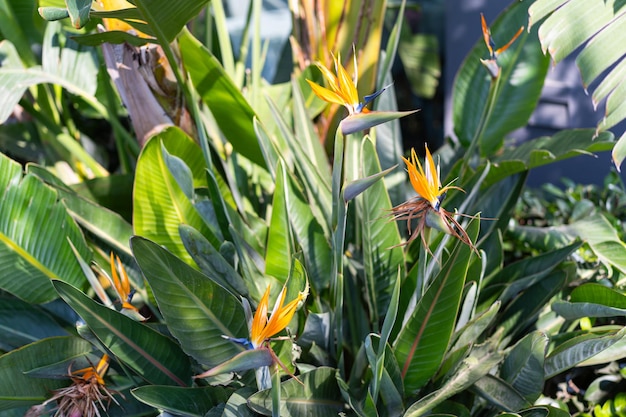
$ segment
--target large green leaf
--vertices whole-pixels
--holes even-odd
[[[626,22],[626,3],[619,0],[571,0],[567,1],[537,0],[529,9],[529,25],[535,25],[541,22],[538,33],[543,50],[548,51],[555,62],[559,62],[566,57],[574,53],[578,55],[576,60],[585,88],[591,85],[595,86],[592,95],[593,104],[597,105],[605,99],[605,117],[598,124],[598,130],[608,129],[626,119],[626,77],[626,33],[623,29]],[[626,133],[619,140],[613,155],[614,161],[618,167],[626,156],[623,151]]]
[[[276,186],[274,192],[272,203],[272,212],[268,234],[267,244],[265,256],[265,273],[274,277],[282,282],[286,281],[289,274],[290,265],[286,261],[291,258],[294,251],[293,246],[292,233],[289,220],[285,195],[285,182],[284,165],[280,161],[276,169]]]
[[[479,59],[488,57],[488,51],[481,37],[465,60],[455,80],[454,86],[453,115],[455,133],[462,143],[469,144],[478,134],[480,138],[479,146],[483,155],[489,155],[501,145],[505,135],[526,124],[538,101],[549,65],[549,58],[543,55],[538,43],[535,30],[530,33],[525,31],[505,53],[498,57],[498,63],[502,69],[495,86],[491,86],[491,78]],[[527,10],[532,1],[522,1],[513,3],[491,26],[491,32],[499,47],[505,44],[521,26],[525,26],[527,22]],[[489,93],[496,93],[490,110],[486,110]],[[474,23],[479,26],[479,20]]]
[[[26,303],[16,298],[6,295],[0,295],[0,350],[8,351],[39,340],[47,337],[68,335],[68,331],[64,328],[45,310],[38,306]]]
[[[409,394],[413,393],[423,386],[436,372],[444,356],[453,331],[467,272],[472,254],[472,248],[459,241],[456,247],[432,283],[419,301],[413,313],[403,326],[394,344],[394,349],[397,360],[403,370],[405,393]],[[478,221],[470,223],[467,232],[473,242],[478,234]]]
[[[515,226],[510,230],[516,238],[524,240],[536,248],[544,250],[565,245],[578,238],[582,239],[588,244],[599,260],[608,266],[614,267],[626,274],[626,244],[620,240],[616,230],[602,214],[597,214],[567,225],[538,228],[534,227]]]
[[[551,252],[547,252],[537,256],[526,258],[511,264],[500,270],[488,279],[484,280],[483,290],[487,289],[489,296],[493,288],[497,288],[497,298],[504,303],[507,302],[520,292],[530,287],[535,283],[540,281],[562,262],[581,246],[581,242],[575,242],[569,245]],[[489,305],[492,303],[493,296],[480,301]]]
[[[133,200],[134,207],[133,222],[135,233],[150,239],[164,246],[182,259],[192,264],[192,258],[187,252],[179,235],[179,224],[189,224],[209,239],[213,234],[200,215],[190,199],[172,173],[166,161],[167,154],[176,157],[189,168],[186,175],[191,175],[192,186],[206,186],[203,157],[199,147],[180,129],[171,127],[151,138],[144,148],[137,163]],[[213,238],[212,243],[216,244],[217,240]]]
[[[364,273],[368,297],[368,302],[372,321],[376,327],[381,316],[387,311],[398,271],[404,276],[404,253],[400,245],[401,239],[397,224],[388,218],[392,206],[384,182],[379,180],[372,184],[357,200],[357,209],[361,217],[359,224],[361,232]],[[375,146],[369,138],[365,138],[362,144],[361,160],[363,178],[380,172],[381,168],[377,156]]]
[[[63,280],[76,286],[84,285],[85,279],[81,269],[74,257],[68,239],[74,244],[83,258],[89,260],[91,256],[79,228],[70,217],[62,203],[58,201],[57,193],[31,174],[22,177],[22,166],[0,154],[0,241],[0,287],[22,299],[32,303],[41,303],[53,300],[57,297],[50,283],[51,279]]]
[[[318,292],[327,286],[329,282],[331,267],[331,250],[323,229],[313,213],[311,206],[305,197],[303,192],[293,177],[284,171],[283,177],[275,180],[283,182],[282,186],[284,191],[288,217],[297,242],[304,255],[305,266],[312,285]]]
[[[538,332],[533,332],[525,337],[514,346],[508,353],[501,367],[500,373],[500,377],[506,381],[529,401],[534,402],[542,392],[544,385],[544,360],[547,349],[548,339],[546,335]]]
[[[545,368],[546,379],[554,376],[564,371],[572,368],[581,362],[592,357],[620,341],[626,336],[626,329],[623,329],[618,332],[606,335],[596,334],[591,333],[576,337],[562,344],[549,354],[545,360]]]
[[[484,182],[485,187],[493,184],[511,175],[530,169],[535,168],[580,155],[611,150],[614,144],[614,135],[609,132],[603,132],[596,136],[596,131],[592,129],[573,129],[560,131],[551,137],[541,137],[527,141],[518,146],[507,148],[493,160],[493,164]]]
[[[155,243],[139,237],[134,237],[131,241],[131,246],[137,262],[153,291],[162,314],[170,331],[179,341],[186,352],[202,364],[213,367],[229,359],[244,350],[243,346],[232,341],[224,339],[222,335],[237,338],[248,337],[246,318],[240,301],[226,290],[201,273],[195,270],[178,258]]]
[[[134,0],[133,2],[137,7],[143,18],[160,41],[172,42],[190,20],[196,16],[203,9],[209,0],[182,0],[173,2],[168,0]]]
[[[27,376],[26,372],[52,364],[66,362],[89,354],[93,348],[91,344],[82,339],[74,337],[52,337],[33,343],[0,356],[0,411],[6,410],[17,407],[31,405],[43,402],[49,396],[51,391],[67,385],[69,381],[60,379],[47,379]]]
[[[242,278],[237,272],[218,250],[213,247],[208,240],[201,235],[198,231],[187,225],[181,225],[179,229],[181,238],[187,250],[203,272],[216,283],[228,290],[235,296],[248,296],[248,291]]]
[[[180,47],[186,70],[189,74],[192,82],[202,99],[211,111],[219,127],[226,138],[232,145],[234,150],[259,165],[264,166],[265,162],[255,132],[253,122],[255,113],[237,87],[226,73],[216,57],[186,30],[179,39]]]
[[[180,415],[202,417],[213,407],[218,404],[224,402],[228,399],[228,392],[225,388],[218,386],[213,386],[197,388],[188,388],[165,386],[153,386],[140,387],[132,390],[132,395],[141,401],[153,407],[176,415]]]
[[[116,311],[97,303],[75,288],[65,283],[57,281],[53,284],[64,300],[80,315],[87,325],[100,341],[119,359],[148,381],[154,384],[189,386],[191,381],[191,371],[189,359],[173,340],[157,332],[151,328]]]
[[[335,377],[336,370],[328,367],[321,367],[298,376],[300,383],[292,378],[280,384],[280,415],[284,417],[295,416],[304,416],[319,417],[336,416],[339,412],[344,410],[344,404],[341,398]],[[249,406],[256,412],[265,415],[272,415],[272,389],[256,393],[248,399]]]
[[[84,228],[115,249],[116,252],[122,252],[130,255],[129,240],[132,235],[132,226],[118,214],[83,197],[64,184],[48,170],[41,166],[29,164],[26,171],[38,177],[49,185],[55,188],[57,192],[61,197],[70,215]]]
[[[432,409],[447,399],[460,392],[465,390],[471,386],[477,381],[492,370],[502,358],[502,354],[497,352],[492,352],[484,347],[479,347],[477,353],[466,358],[442,387],[421,398],[410,406],[403,417],[417,417],[429,414]]]

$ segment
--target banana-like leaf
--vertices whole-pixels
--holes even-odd
[[[500,373],[500,377],[507,382],[528,401],[532,403],[539,397],[543,390],[545,378],[544,375],[544,359],[546,354],[548,343],[548,339],[546,335],[539,332],[533,332],[526,336],[513,347],[508,353],[501,367]]]
[[[158,409],[177,415],[181,415],[198,417],[202,417],[214,406],[227,400],[229,391],[226,388],[218,386],[213,386],[197,388],[189,388],[153,385],[136,388],[131,391],[134,397],[146,404]]]
[[[179,341],[183,349],[200,363],[209,366],[215,366],[229,359],[244,350],[243,346],[222,337],[241,338],[248,337],[246,318],[240,301],[226,290],[201,273],[195,270],[157,244],[140,237],[132,237],[131,246],[137,262],[151,287],[169,330]]]
[[[179,224],[186,224],[192,226],[219,248],[219,242],[202,218],[171,172],[166,163],[166,154],[174,155],[186,164],[192,177],[189,179],[195,187],[206,186],[205,167],[203,157],[199,147],[180,129],[171,127],[152,137],[144,148],[137,163],[133,200],[133,223],[135,233],[150,239],[162,245],[188,263],[193,264],[193,260],[186,250],[179,234]],[[163,152],[162,143],[167,152]]]
[[[173,340],[157,332],[151,328],[120,313],[95,302],[80,291],[70,285],[56,280],[54,286],[64,300],[80,315],[87,325],[96,336],[115,356],[148,381],[154,384],[189,386],[191,381],[191,370],[189,359]]]
[[[560,291],[567,282],[572,280],[575,270],[574,268],[560,270],[556,270],[520,293],[502,313],[498,321],[502,328],[505,334],[511,334],[511,337],[524,332],[530,324],[535,322],[538,315],[553,296]]]
[[[211,111],[223,134],[232,145],[234,150],[259,165],[264,166],[265,162],[256,135],[253,122],[255,113],[237,87],[226,73],[217,59],[196,39],[189,32],[184,31],[179,40],[180,47],[184,63],[193,84],[202,99]]]
[[[51,316],[49,312],[38,306],[26,303],[16,298],[6,295],[0,295],[0,349],[8,351],[45,338],[55,336],[68,336],[67,330]]]
[[[525,125],[535,108],[543,86],[544,79],[549,67],[549,58],[544,56],[537,41],[536,30],[532,33],[524,32],[507,51],[498,57],[498,63],[502,70],[496,83],[495,95],[491,111],[486,111],[487,99],[491,88],[491,78],[479,59],[488,57],[488,51],[481,37],[466,58],[456,77],[453,90],[453,104],[454,132],[462,143],[469,144],[481,132],[479,145],[483,155],[491,155],[494,150],[499,148],[506,134]],[[516,2],[503,13],[491,26],[492,35],[501,45],[513,36],[520,27],[526,25],[529,2]],[[476,26],[480,24],[477,19]]]
[[[55,188],[63,200],[68,212],[77,223],[114,248],[116,252],[120,252],[130,255],[130,250],[128,244],[129,240],[132,235],[132,226],[119,215],[112,211],[81,196],[63,183],[49,171],[40,166],[29,164],[27,167],[27,172],[38,177],[49,185]]]
[[[331,267],[331,253],[330,246],[324,234],[324,230],[315,217],[311,207],[305,197],[303,192],[292,176],[285,172],[281,179],[277,177],[276,181],[282,181],[289,220],[297,242],[304,255],[305,265],[312,285],[317,292],[328,286]]]
[[[75,337],[51,337],[33,343],[0,356],[0,412],[22,406],[34,405],[42,402],[49,397],[51,391],[68,385],[68,380],[39,378],[26,375],[28,371],[55,363],[68,362],[75,358],[87,355],[92,351],[93,346],[85,340]],[[66,368],[58,377],[64,376],[68,372]]]
[[[560,131],[551,137],[542,137],[527,141],[518,146],[506,149],[497,157],[493,159],[493,164],[482,186],[487,187],[511,175],[534,168],[580,155],[611,150],[614,145],[614,135],[610,132],[602,132],[597,135],[594,129],[573,129]]]
[[[285,417],[306,415],[313,417],[320,417],[333,416],[344,410],[344,404],[341,398],[335,377],[336,370],[328,367],[320,367],[312,371],[298,376],[300,383],[292,378],[280,384],[280,415]],[[258,392],[248,399],[249,406],[256,412],[265,415],[272,415],[272,389]]]
[[[454,373],[441,388],[421,398],[410,406],[403,417],[417,417],[429,414],[430,410],[452,396],[468,388],[485,375],[502,360],[502,353],[486,351],[488,352],[481,352],[476,356],[473,355],[464,360]]]
[[[581,246],[581,242],[575,242],[562,248],[533,257],[527,258],[511,264],[500,270],[483,283],[483,290],[492,287],[498,287],[497,299],[501,300],[501,302],[506,303],[520,292],[540,281],[562,262],[568,258],[571,254]],[[480,301],[486,305],[491,305],[493,301],[493,296]]]
[[[81,269],[74,256],[67,239],[72,241],[83,258],[89,260],[91,255],[79,228],[69,215],[54,190],[32,175],[22,176],[21,165],[0,154],[0,214],[0,287],[22,299],[31,303],[43,303],[57,298],[51,284],[51,279],[62,280],[79,287],[85,285],[85,279]]]
[[[206,238],[190,226],[182,224],[179,229],[181,238],[187,250],[203,272],[215,282],[231,292],[234,296],[248,296],[248,291],[242,278],[226,259],[222,255],[219,250],[215,249]]]
[[[577,53],[576,63],[580,71],[585,88],[598,79],[591,97],[595,106],[605,99],[605,118],[598,123],[598,130],[608,129],[626,119],[626,41],[626,33],[623,29],[626,24],[626,3],[618,0],[571,0],[567,1],[537,0],[529,9],[529,25],[540,24],[538,33],[543,50],[548,51],[555,62],[559,62],[566,57],[576,52],[577,48],[583,45]],[[626,133],[620,138],[613,153],[614,164],[619,167],[626,156],[624,149]]]
[[[626,274],[626,244],[621,241],[615,230],[604,216],[599,214],[567,225],[542,228],[534,227],[515,226],[511,231],[516,238],[524,240],[537,248],[550,248],[563,246],[578,238],[582,239],[588,244],[599,260],[608,266],[614,267]]]
[[[428,289],[418,302],[417,306],[400,331],[394,345],[396,358],[402,369],[405,390],[405,394],[410,394],[415,392],[425,384],[437,371],[447,349],[455,323],[466,276],[473,251],[470,247],[462,242],[458,242],[456,247]],[[478,232],[478,221],[470,223],[467,233],[474,242]]]
[[[570,302],[561,301],[553,304],[552,309],[559,314],[569,320],[585,317],[610,317],[626,315],[626,296],[620,292],[597,283],[586,283],[574,289],[570,296]]]
[[[476,389],[481,396],[487,399],[490,405],[499,409],[516,411],[533,405],[528,401],[512,386],[508,382],[503,380],[497,376],[489,374],[488,373],[474,383],[473,389]]]
[[[364,274],[372,323],[377,327],[380,319],[388,309],[396,277],[399,271],[404,277],[404,250],[400,247],[401,239],[397,223],[390,220],[388,216],[391,212],[391,202],[384,183],[376,180],[395,167],[381,172],[374,144],[369,138],[365,138],[362,143],[361,157],[362,173],[364,177],[361,181],[369,180],[364,186],[361,197],[356,200],[357,210],[361,217],[359,224],[361,230]],[[344,188],[344,197],[347,201],[348,189],[356,183],[352,182]]]
[[[566,342],[559,346],[546,357],[544,366],[546,378],[550,378],[577,365],[581,362],[592,357],[620,341],[626,336],[626,329],[623,329],[618,332],[607,335],[600,335],[591,333],[576,337]]]

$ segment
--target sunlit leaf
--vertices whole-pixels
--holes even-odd
[[[54,286],[64,300],[80,315],[87,325],[104,345],[119,359],[148,381],[155,384],[189,386],[191,378],[191,370],[188,358],[174,341],[147,326],[120,313],[95,302],[80,291],[70,285],[56,280]]]

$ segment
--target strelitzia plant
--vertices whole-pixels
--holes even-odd
[[[420,236],[424,247],[428,248],[425,232],[429,227],[453,236],[469,246],[474,250],[476,250],[466,231],[455,218],[455,214],[444,209],[441,205],[448,191],[454,189],[463,191],[461,188],[450,183],[442,187],[440,179],[440,166],[435,164],[427,145],[425,145],[426,159],[423,167],[414,149],[411,149],[411,160],[403,157],[409,177],[410,182],[417,196],[393,208],[392,212],[394,220],[406,220],[410,237],[404,244],[408,244]],[[418,220],[415,229],[412,225],[413,220]]]
[[[335,73],[320,62],[316,63],[329,87],[324,87],[310,80],[306,80],[316,95],[321,99],[329,103],[338,104],[348,109],[348,116],[341,121],[339,127],[344,135],[359,132],[375,126],[413,113],[418,110],[401,112],[371,111],[367,107],[372,101],[390,87],[390,84],[369,95],[365,95],[362,102],[359,98],[357,86],[358,82],[358,75],[356,58],[354,64],[354,76],[350,77],[347,71],[341,62],[341,57],[339,53],[334,59]]]

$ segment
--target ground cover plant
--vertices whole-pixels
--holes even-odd
[[[606,130],[624,118],[623,42],[599,49],[597,39],[619,37],[626,2],[597,0],[595,7],[581,7],[581,0],[514,1],[494,22],[478,21],[483,33],[456,76],[453,115],[456,138],[436,151],[422,145],[403,155],[399,122],[420,109],[397,110],[391,68],[402,37],[405,5],[384,2],[290,2],[293,24],[289,82],[272,84],[261,77],[267,50],[260,37],[261,0],[251,1],[242,44],[232,46],[221,1],[167,0],[101,1],[7,0],[0,2],[0,148],[0,416],[117,416],[275,416],[568,415],[577,414],[614,415],[624,408],[619,388],[623,378],[626,247],[623,241],[623,186],[613,184],[591,194],[576,188],[549,200],[532,194],[524,187],[528,170],[584,153],[612,150],[616,168],[624,160],[623,143]],[[526,124],[536,106],[551,59],[560,60],[589,39],[579,54],[583,78],[598,102],[606,101],[607,117],[597,128],[566,130],[512,147],[505,136]],[[382,36],[385,14],[396,20],[384,44]],[[576,31],[564,23],[574,14],[579,19]]]

